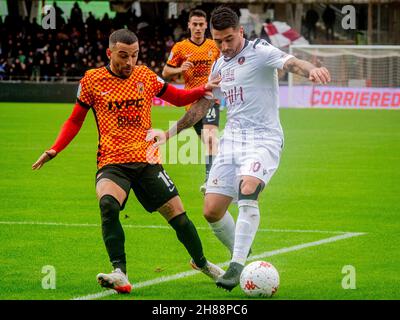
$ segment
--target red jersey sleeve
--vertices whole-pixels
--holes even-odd
[[[54,144],[50,149],[57,151],[57,153],[61,152],[73,139],[79,131],[83,123],[87,113],[88,109],[84,107],[79,103],[76,103],[72,112],[70,116],[67,120],[62,127],[58,136]]]

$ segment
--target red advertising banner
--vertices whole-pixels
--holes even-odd
[[[320,86],[296,86],[292,87],[284,86],[280,86],[279,90],[280,98],[280,107],[303,107],[338,108],[350,108],[367,109],[371,108],[378,109],[400,109],[400,88],[358,88],[342,87]],[[159,98],[153,98],[153,106],[170,106],[170,104]],[[184,87],[181,85],[175,85],[178,87]]]
[[[334,107],[344,108],[348,107],[359,108],[400,108],[400,89],[378,88],[359,88],[313,87],[311,93],[309,106]]]

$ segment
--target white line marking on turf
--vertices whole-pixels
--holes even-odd
[[[23,221],[0,221],[0,225],[35,225],[52,226],[75,227],[100,227],[100,224],[96,224],[80,223],[82,224],[74,223],[61,223],[57,222]],[[281,229],[258,229],[259,232],[274,232],[297,233],[319,233],[336,234],[340,234],[349,233],[346,231],[338,231],[316,230],[311,230]],[[153,229],[171,229],[171,226],[159,225],[139,225],[121,224],[125,228]],[[195,227],[200,230],[209,230],[209,227],[201,227]]]
[[[360,233],[351,232],[331,237],[311,242],[301,244],[293,246],[270,251],[267,251],[257,255],[253,255],[249,257],[248,261],[254,261],[263,258],[285,253],[295,251],[301,250],[302,249],[329,243],[353,237],[364,235],[366,233]],[[201,272],[194,270],[175,274],[174,275],[161,277],[146,281],[133,284],[133,289],[135,289],[158,284],[191,276]],[[108,290],[93,294],[74,298],[71,300],[89,300],[102,298],[111,295],[118,293],[114,290]],[[229,265],[230,261],[226,261],[226,262],[218,264],[221,268]]]

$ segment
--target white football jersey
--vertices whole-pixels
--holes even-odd
[[[224,99],[227,110],[227,120],[224,135],[226,135],[233,131],[238,131],[251,134],[253,132],[257,135],[279,136],[283,138],[283,134],[279,116],[279,91],[277,68],[282,69],[285,62],[293,56],[287,54],[265,41],[260,39],[252,41],[245,40],[245,44],[242,50],[234,57],[230,59],[222,56],[214,63],[210,77],[211,79],[219,74],[222,78],[219,88],[214,90],[214,95],[219,99]]]

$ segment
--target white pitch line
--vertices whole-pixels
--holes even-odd
[[[95,227],[99,228],[101,224],[96,224],[80,223],[82,224],[74,223],[61,223],[57,222],[23,221],[0,221],[0,225],[36,225],[51,226],[74,227]],[[318,230],[286,229],[258,229],[259,232],[273,232],[296,233],[315,233],[338,234],[342,234],[349,233],[346,231],[340,231]],[[139,225],[121,224],[125,228],[151,229],[171,229],[171,226],[161,225]],[[196,229],[203,230],[209,230],[209,227],[202,227],[200,226]]]
[[[257,255],[253,255],[249,257],[248,261],[254,261],[263,258],[285,253],[295,251],[301,250],[302,249],[320,245],[330,243],[341,240],[353,237],[364,235],[366,233],[357,233],[347,233],[311,242],[301,244],[289,247],[279,249],[271,251],[267,251]],[[193,270],[191,271],[183,272],[168,276],[161,277],[146,281],[133,284],[133,289],[135,289],[158,284],[191,276],[201,272]],[[102,298],[111,295],[118,293],[114,290],[108,290],[93,294],[74,298],[71,300],[89,300]],[[221,268],[229,265],[230,261],[228,261],[218,264]]]

